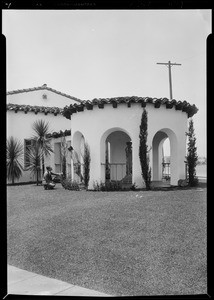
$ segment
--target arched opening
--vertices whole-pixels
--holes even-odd
[[[84,164],[83,160],[84,152],[85,139],[82,133],[78,131],[74,133],[72,140],[73,149],[72,154],[73,170],[73,174],[72,178],[79,183],[82,183],[83,181],[83,176]]]
[[[170,142],[168,137],[164,140],[162,148],[162,180],[170,183],[170,158],[171,154],[170,147]]]
[[[118,128],[112,128],[104,133],[101,139],[101,182],[115,181],[120,182],[124,187],[128,186],[132,184],[132,144],[131,139],[129,135],[125,130]]]
[[[163,182],[166,184],[176,185],[178,176],[177,171],[178,173],[177,156],[177,139],[175,133],[171,129],[165,128],[158,131],[154,136],[152,143],[152,177],[153,185]]]

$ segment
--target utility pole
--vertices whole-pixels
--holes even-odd
[[[182,64],[173,63],[172,64],[169,60],[168,63],[158,63],[156,64],[166,65],[169,69],[169,84],[170,96],[170,100],[174,99],[173,98],[172,93],[172,83],[171,70],[171,66],[176,65],[180,65]]]

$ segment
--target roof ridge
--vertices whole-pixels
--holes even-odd
[[[29,92],[39,90],[48,90],[63,96],[69,98],[78,102],[82,102],[83,101],[75,97],[69,95],[65,93],[63,93],[47,86],[45,83],[44,85],[37,87],[30,88],[26,89],[21,89],[10,91],[7,92],[6,95],[19,94],[17,93]]]

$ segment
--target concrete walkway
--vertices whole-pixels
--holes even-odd
[[[30,272],[8,265],[8,294],[36,295],[52,295],[83,296],[112,296],[100,292],[73,285],[62,281],[50,278]]]

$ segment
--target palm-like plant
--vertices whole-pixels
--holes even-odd
[[[39,177],[40,167],[42,155],[42,151],[38,143],[35,142],[27,151],[26,155],[29,161],[29,163],[26,169],[32,171],[30,172],[37,176],[36,177],[37,184],[38,186],[39,181]]]
[[[12,181],[12,184],[14,184],[15,179],[19,179],[20,178],[22,174],[23,168],[20,162],[21,158],[22,160],[23,150],[23,146],[20,141],[19,141],[13,137],[9,137],[7,141],[6,152],[7,150],[7,179]]]
[[[41,150],[42,169],[43,175],[45,171],[44,162],[44,157],[50,155],[51,152],[54,152],[51,147],[51,143],[50,142],[51,138],[48,138],[47,136],[49,132],[49,123],[41,119],[42,120],[37,120],[34,122],[32,127],[35,133],[35,134],[32,138],[38,145],[38,146]]]

